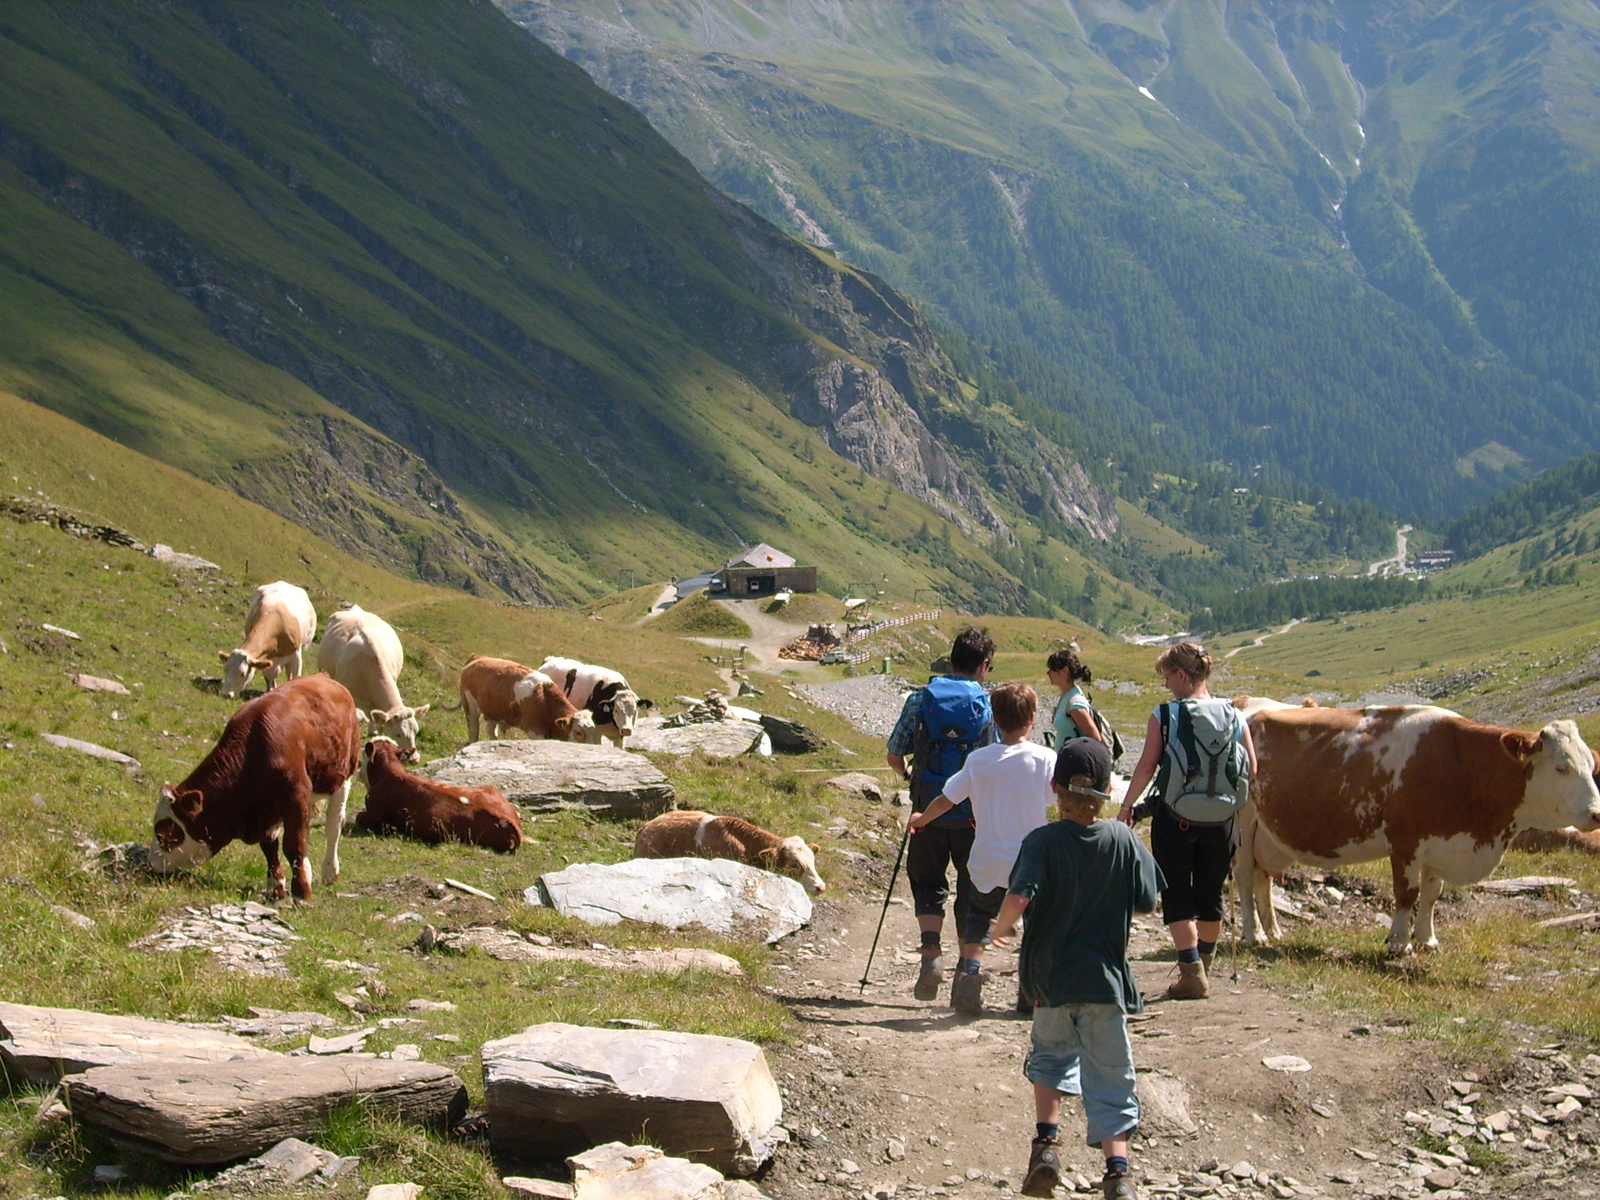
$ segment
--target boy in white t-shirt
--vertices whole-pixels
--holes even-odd
[[[1024,836],[1049,822],[1055,754],[1046,747],[1027,741],[1037,710],[1037,692],[1027,684],[1009,683],[996,687],[990,695],[993,719],[1002,741],[970,752],[962,768],[947,780],[941,792],[923,812],[913,815],[907,825],[913,834],[963,800],[970,800],[976,832],[967,865],[974,889],[961,933],[960,959],[952,985],[951,1004],[961,1015],[982,1015],[980,971],[985,940],[1005,898],[1011,870]]]

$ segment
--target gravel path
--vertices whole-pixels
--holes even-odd
[[[893,675],[865,675],[822,684],[801,684],[798,688],[814,705],[845,717],[859,730],[874,737],[887,738],[903,706],[905,693],[915,685]]]

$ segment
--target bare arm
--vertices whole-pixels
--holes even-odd
[[[1140,759],[1133,772],[1125,798],[1117,818],[1127,824],[1131,824],[1133,807],[1153,778],[1159,765],[1163,749],[1160,721],[1153,712],[1147,724],[1146,738]]]
[[[1079,731],[1081,736],[1098,741],[1103,741],[1098,728],[1093,719],[1091,710],[1080,708],[1071,710],[1068,714]]]
[[[1247,720],[1243,726],[1242,744],[1247,756],[1251,780],[1255,779],[1258,769],[1258,763],[1251,731]]]
[[[1003,945],[1014,935],[1016,924],[1023,914],[1029,903],[1029,897],[1008,892],[989,935],[992,944]]]
[[[906,765],[905,756],[890,752],[886,756],[887,765],[891,767],[902,780],[909,779],[909,772]]]
[[[956,802],[941,793],[922,812],[911,815],[906,827],[912,832],[916,832],[933,820],[949,811],[954,807]]]

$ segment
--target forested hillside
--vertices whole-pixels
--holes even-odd
[[[1600,223],[1595,78],[1600,69],[1600,12],[1580,0],[1487,6],[1440,0],[1198,0],[1156,5],[1087,0],[1051,6],[873,0],[841,6],[805,0],[500,0],[509,13],[644,111],[716,184],[801,236],[874,269],[966,333],[972,356],[1069,416],[1088,441],[1146,478],[1174,459],[1221,463],[1237,482],[1315,483],[1414,517],[1440,519],[1600,441]]]
[[[1056,611],[1075,602],[1096,569],[1067,544],[1116,538],[1119,523],[1106,466],[1084,467],[1058,434],[1043,436],[1000,397],[962,380],[918,309],[870,273],[793,239],[712,189],[640,116],[487,5],[469,3],[65,4],[20,0],[0,7],[0,386],[276,510],[359,555],[419,578],[525,600],[573,600],[613,589],[619,579],[681,576],[762,539],[818,564],[831,587],[871,577],[906,595],[923,585],[975,609]],[[1154,617],[1162,606],[1130,593],[1129,604]]]

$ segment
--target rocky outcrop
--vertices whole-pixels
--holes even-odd
[[[647,819],[673,808],[674,790],[666,778],[646,757],[606,746],[529,739],[484,741],[471,744],[455,754],[420,767],[416,774],[459,786],[496,786],[515,806],[535,811],[582,809],[617,818]]]
[[[636,1142],[647,1130],[650,1142],[726,1173],[750,1175],[772,1156],[771,1132],[782,1116],[782,1098],[760,1047],[737,1039],[667,1031],[599,1029],[549,1022],[483,1045],[481,1052],[492,1142],[496,1152],[511,1158],[535,1159],[575,1153],[614,1139]]]
[[[1006,524],[974,482],[930,432],[921,418],[880,372],[836,358],[813,370],[790,398],[791,411],[799,419],[822,429],[832,449],[870,474],[922,500],[967,530],[976,525],[992,531],[1004,531]]]
[[[116,1143],[173,1162],[197,1164],[227,1163],[258,1154],[290,1136],[315,1136],[333,1109],[356,1098],[366,1107],[395,1121],[444,1128],[465,1116],[467,1095],[460,1079],[445,1067],[419,1062],[387,1061],[343,1055],[325,1058],[277,1058],[271,1063],[172,1064],[135,1067],[98,1067],[64,1080],[74,1118]]]
[[[524,893],[528,903],[547,906],[592,924],[613,925],[627,918],[673,929],[698,926],[728,937],[753,936],[772,943],[810,922],[813,903],[797,881],[735,861],[691,858],[639,859],[613,864],[574,864],[561,871],[546,874]]]

